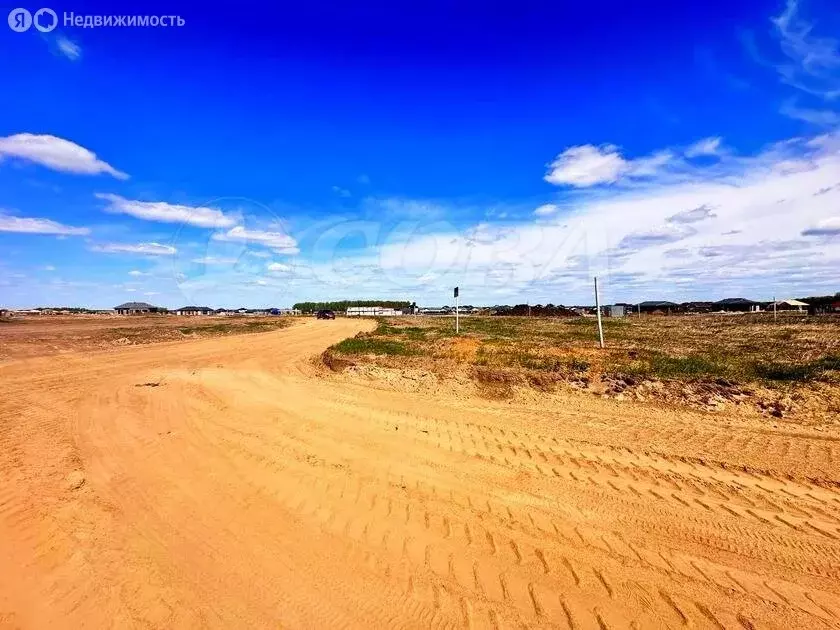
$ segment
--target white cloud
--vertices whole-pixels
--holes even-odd
[[[78,227],[68,226],[49,219],[41,218],[35,218],[19,217],[7,214],[0,209],[0,232],[10,232],[36,234],[77,235],[86,235],[90,233],[90,229],[85,227]]]
[[[135,277],[138,277],[148,275],[148,274],[138,270],[132,270],[128,272],[128,275]]]
[[[0,158],[9,157],[33,162],[54,170],[77,174],[109,174],[119,179],[128,179],[128,175],[114,168],[107,163],[101,160],[91,151],[70,141],[50,135],[39,135],[28,133],[23,133],[0,138]]]
[[[688,147],[685,151],[685,156],[691,158],[699,156],[716,155],[720,152],[722,141],[721,137],[711,137],[700,140]]]
[[[174,247],[153,242],[149,243],[128,244],[116,243],[109,243],[101,245],[96,245],[91,248],[94,251],[106,253],[121,253],[158,256],[167,255],[174,255],[178,250]]]
[[[709,137],[694,143],[683,149],[668,148],[637,158],[625,158],[616,145],[608,144],[599,146],[585,145],[566,148],[549,166],[549,171],[544,178],[548,183],[584,188],[605,184],[627,186],[655,182],[665,182],[688,181],[699,173],[700,165],[691,159],[703,156],[714,157],[717,161],[727,156],[720,137]]]
[[[81,47],[77,44],[66,38],[67,37],[59,36],[56,42],[59,51],[69,59],[73,61],[78,60],[81,56]]]
[[[802,236],[833,236],[840,235],[840,216],[833,216],[819,221],[813,226],[809,227],[802,232]]]
[[[271,272],[287,272],[291,271],[292,267],[286,264],[275,262],[268,264],[267,269]]]
[[[239,259],[232,257],[226,257],[206,256],[192,259],[192,262],[197,264],[212,265],[229,265],[237,263]]]
[[[242,226],[236,226],[225,232],[218,232],[212,235],[213,240],[222,241],[253,243],[269,248],[280,254],[295,254],[299,253],[297,242],[293,237],[283,232],[272,231],[254,230],[248,229]]]
[[[339,196],[343,198],[349,198],[353,195],[350,191],[344,188],[334,185],[332,187],[332,191]]]
[[[144,220],[171,223],[181,223],[206,228],[224,228],[233,226],[236,222],[233,218],[216,209],[207,207],[196,207],[160,202],[150,202],[126,199],[118,195],[109,193],[95,193],[96,197],[109,203],[105,210],[112,213],[126,214]]]
[[[533,213],[535,216],[544,217],[553,215],[557,213],[560,208],[556,205],[551,203],[542,205],[535,209]]]
[[[797,0],[787,0],[784,11],[772,20],[783,54],[787,57],[787,61],[776,66],[782,81],[808,94],[832,101],[840,97],[840,40],[833,38],[816,35],[814,25],[798,16],[799,4]]]
[[[703,205],[690,209],[679,212],[671,216],[667,219],[669,223],[687,224],[694,223],[717,216],[707,204],[703,204]]]
[[[46,265],[41,268],[45,271],[52,272],[56,271],[56,267],[52,265]]]
[[[623,159],[614,145],[606,145],[599,147],[591,145],[584,145],[568,148],[562,153],[549,165],[551,170],[545,177],[546,181],[553,184],[585,187],[603,183],[615,183],[627,169],[627,162]]]
[[[148,296],[149,297],[158,295],[161,293],[154,291],[149,291],[143,293],[144,296]]]
[[[795,100],[792,99],[785,102],[780,108],[780,112],[787,117],[809,123],[816,126],[829,127],[833,127],[840,126],[840,113],[835,112],[828,109],[823,109],[803,108],[798,106]]]
[[[580,191],[562,201],[562,215],[549,213],[527,223],[499,225],[481,223],[460,231],[451,225],[432,232],[432,223],[418,219],[415,227],[383,235],[376,221],[370,221],[370,231],[378,236],[362,255],[347,254],[338,249],[322,252],[324,261],[295,266],[287,289],[300,285],[312,296],[325,291],[338,296],[387,293],[444,304],[448,297],[441,287],[458,286],[477,303],[522,300],[561,303],[589,302],[593,274],[603,278],[605,299],[708,299],[740,294],[757,297],[776,292],[799,295],[826,290],[836,291],[836,269],[840,267],[840,217],[840,134],[806,138],[795,138],[768,147],[754,156],[740,156],[726,152],[710,163],[692,165],[678,155],[679,169],[639,185]],[[365,222],[354,222],[354,232],[365,231]]]

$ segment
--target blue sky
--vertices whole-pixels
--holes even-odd
[[[840,251],[840,9],[830,0],[702,3],[620,2],[487,4],[430,2],[408,8],[397,3],[238,4],[235,13],[196,4],[145,4],[118,14],[181,15],[184,27],[84,28],[63,25],[63,14],[112,15],[113,4],[52,5],[60,24],[52,33],[0,31],[5,86],[0,95],[0,305],[16,307],[59,304],[104,307],[135,299],[168,306],[284,306],[305,299],[404,298],[431,305],[451,302],[451,286],[461,285],[465,303],[589,303],[591,276],[600,275],[605,301],[789,296],[836,292]]]

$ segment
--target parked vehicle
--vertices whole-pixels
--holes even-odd
[[[316,319],[321,319],[334,320],[336,316],[333,310],[319,310],[316,314]]]

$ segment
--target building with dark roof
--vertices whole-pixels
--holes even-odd
[[[716,310],[728,312],[747,312],[760,310],[760,303],[741,297],[735,298],[727,298],[713,303]]]
[[[165,312],[166,309],[154,306],[144,302],[126,302],[126,303],[113,307],[117,314],[124,315],[138,315],[154,313]]]
[[[176,314],[186,316],[207,315],[216,314],[214,310],[208,307],[204,306],[185,306],[177,309]]]
[[[643,313],[669,313],[679,311],[679,305],[673,302],[661,300],[656,300],[652,301],[645,301],[638,304],[636,310]]]

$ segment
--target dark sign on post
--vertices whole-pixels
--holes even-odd
[[[452,296],[456,298],[459,297],[459,287],[455,287],[454,290],[454,296]]]

